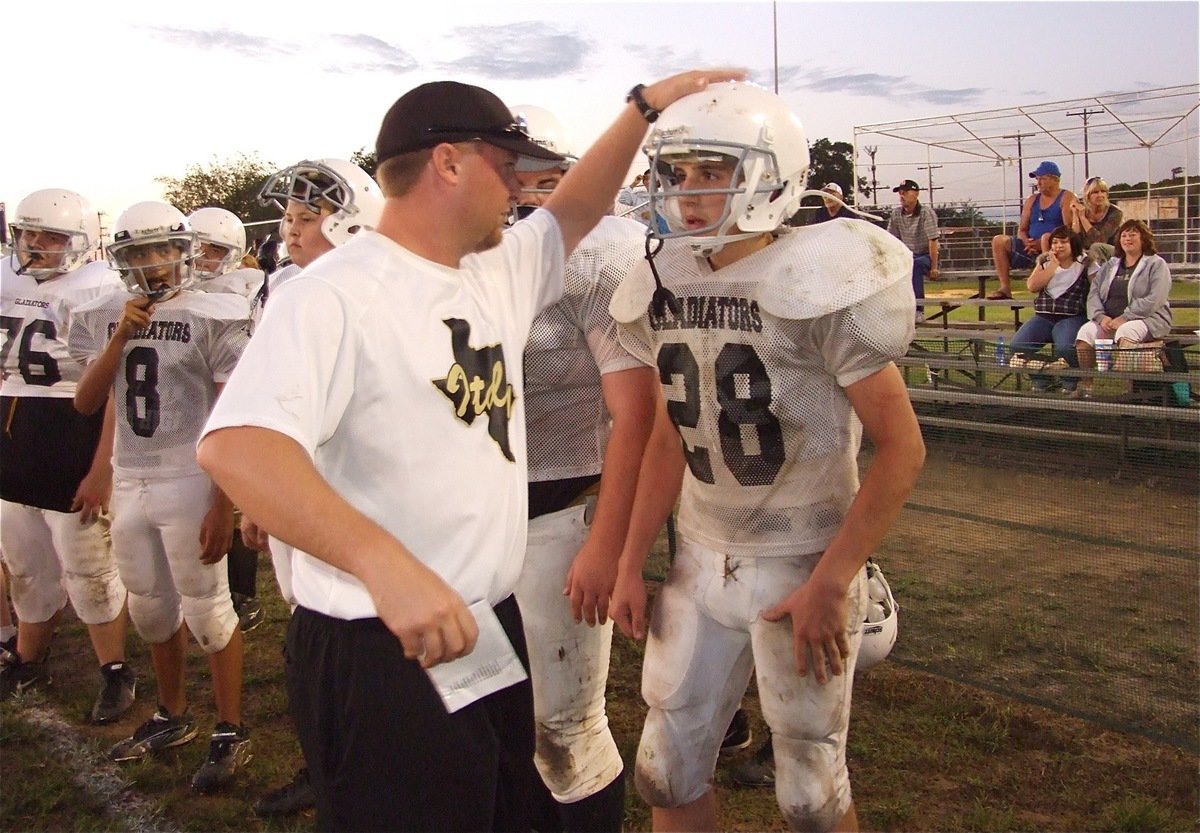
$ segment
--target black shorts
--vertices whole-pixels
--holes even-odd
[[[529,680],[501,690],[450,715],[427,675],[416,661],[405,659],[400,641],[377,618],[345,621],[298,607],[290,621],[285,658],[289,705],[317,797],[316,829],[324,831],[529,831],[530,813],[540,780],[533,761],[535,743],[532,692]],[[494,608],[526,671],[529,663],[516,599],[510,597]]]
[[[104,409],[91,416],[85,416],[76,411],[70,398],[0,396],[0,494],[4,500],[61,512],[69,512],[78,486],[91,467],[102,428]]]

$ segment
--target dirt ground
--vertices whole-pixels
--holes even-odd
[[[987,462],[933,452],[918,488],[878,556],[901,605],[901,637],[892,659],[857,679],[848,758],[863,830],[1200,830],[1200,760],[1194,739],[1198,718],[1197,498],[1195,484],[1144,483],[1007,467],[998,457]],[[201,741],[121,769],[130,793],[159,806],[163,830],[310,830],[312,815],[286,821],[257,819],[249,807],[261,793],[288,780],[300,760],[286,714],[280,650],[287,615],[264,557],[258,579],[269,621],[247,638],[245,712],[256,744],[256,759],[234,789],[216,797],[198,798],[185,784],[207,750]],[[71,778],[56,775],[57,765],[37,734],[21,722],[22,703],[0,709],[0,830],[127,829],[124,822],[85,797]],[[144,649],[131,633],[131,656],[143,677],[134,712],[117,726],[96,728],[82,724],[97,685],[83,630],[73,619],[63,625],[52,660],[56,684],[30,702],[56,710],[96,756],[151,714],[154,698]],[[765,734],[752,689],[747,696],[756,742],[717,766],[716,782],[724,830],[783,830],[772,790],[733,788],[728,769],[752,754]],[[610,721],[630,773],[645,710],[639,692],[642,646],[616,636],[608,692]],[[193,646],[188,659],[192,706],[204,733],[213,723],[204,659]],[[626,830],[649,830],[649,813],[629,781]],[[1030,701],[1059,703],[1056,711]],[[995,693],[1009,688],[1022,698]]]

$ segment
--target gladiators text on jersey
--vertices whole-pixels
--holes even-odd
[[[731,330],[761,332],[763,324],[757,301],[739,297],[717,296],[688,296],[681,299],[682,304],[678,314],[673,313],[668,307],[664,307],[662,315],[656,315],[653,303],[649,307],[649,319],[651,327],[654,331],[680,329],[727,329]]]
[[[508,438],[508,428],[515,398],[512,385],[508,383],[502,347],[498,344],[475,348],[469,345],[470,323],[460,319],[450,318],[443,321],[452,333],[451,343],[455,361],[445,378],[434,380],[433,384],[454,404],[455,415],[467,425],[473,424],[475,418],[486,413],[488,417],[488,433],[497,444],[507,460],[515,461]]]
[[[188,322],[161,320],[151,320],[148,326],[134,334],[133,340],[144,340],[175,341],[186,343],[191,342],[191,328]],[[107,325],[107,332],[110,340],[120,322],[112,322]]]

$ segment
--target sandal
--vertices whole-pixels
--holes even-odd
[[[997,290],[987,295],[987,300],[1012,300],[1012,296],[1011,293],[1003,290]]]

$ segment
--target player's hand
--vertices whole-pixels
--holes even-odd
[[[416,660],[425,668],[460,658],[473,651],[478,635],[478,625],[464,601],[442,578],[405,551],[402,558],[378,558],[370,573],[361,577],[370,594],[379,617],[400,640],[407,658]]]
[[[940,275],[940,269],[936,266],[931,267],[929,275],[932,280],[936,280]]]
[[[231,548],[234,525],[233,507],[223,503],[208,509],[200,529],[200,542],[202,549],[200,557],[201,562],[208,565],[219,563]]]
[[[1025,243],[1025,250],[1027,254],[1034,255],[1039,254],[1041,251],[1040,242],[1031,239]]]
[[[265,552],[269,550],[269,539],[268,534],[248,517],[243,513],[240,524],[240,529],[243,541],[247,546],[256,551]]]
[[[85,526],[95,521],[99,515],[108,511],[112,488],[112,474],[111,467],[104,465],[92,467],[81,481],[73,497],[70,512],[80,512],[79,523]]]
[[[577,554],[567,574],[563,594],[570,597],[573,616],[576,623],[586,620],[589,626],[607,623],[610,600],[616,580],[615,558],[594,545],[590,536]]]
[[[833,676],[841,675],[845,671],[844,661],[849,653],[849,642],[846,632],[846,619],[848,607],[846,588],[810,579],[794,591],[782,603],[761,614],[765,620],[774,622],[790,616],[793,630],[793,644],[798,673],[804,677],[811,668],[818,683],[825,684]]]
[[[646,86],[643,91],[643,96],[648,104],[655,109],[660,111],[684,96],[704,90],[711,83],[730,81],[741,81],[746,79],[747,73],[744,69],[728,68],[719,68],[708,70],[694,70],[671,76]]]
[[[140,330],[148,326],[155,308],[150,298],[145,296],[132,299],[125,304],[122,317],[114,334],[127,340],[131,338]]]
[[[644,640],[646,636],[648,598],[644,581],[639,571],[635,574],[619,568],[610,606],[610,613],[615,624],[625,636],[637,640]]]

